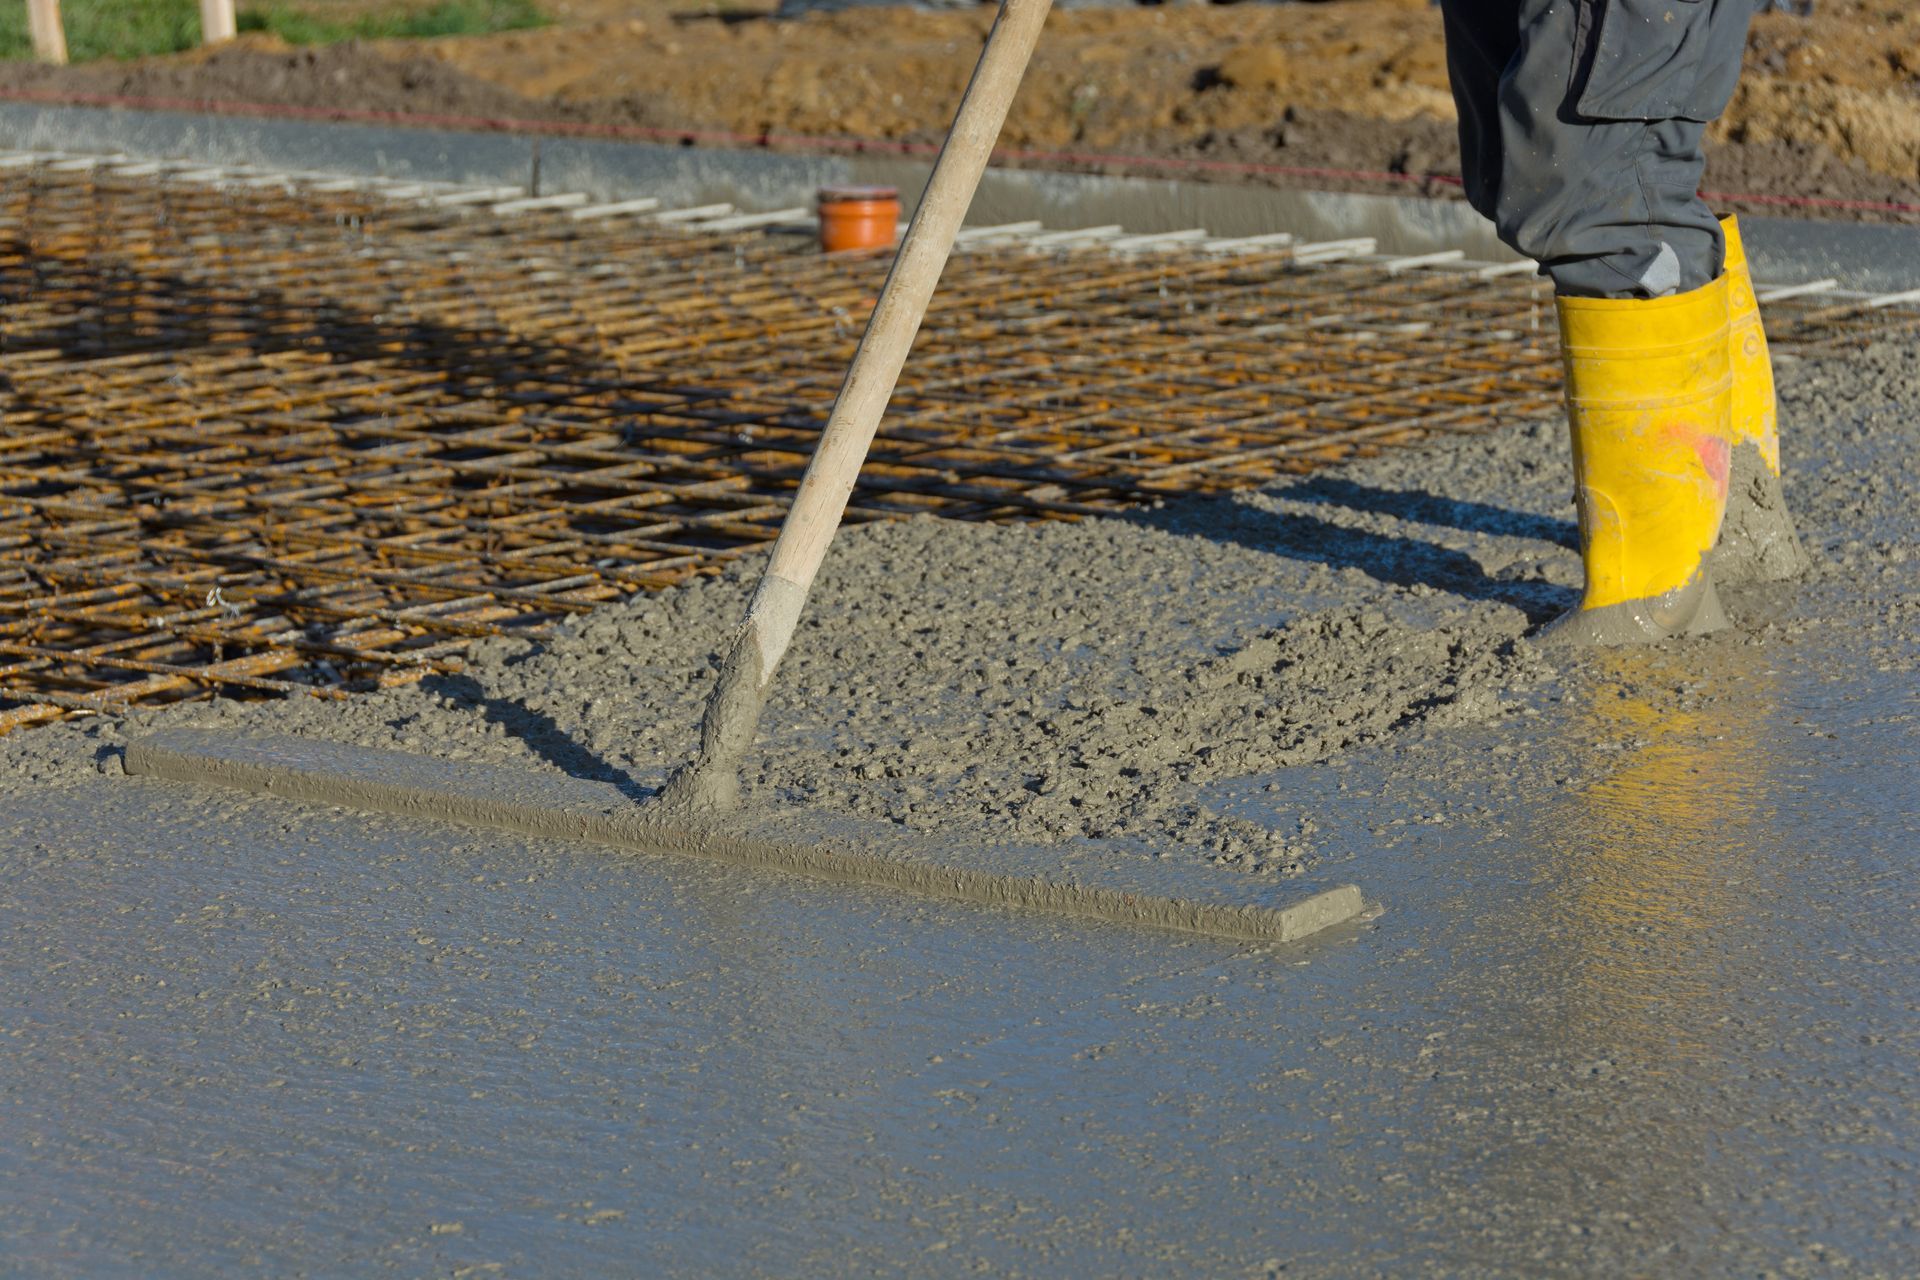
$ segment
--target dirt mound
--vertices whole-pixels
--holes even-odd
[[[577,122],[678,131],[717,131],[779,147],[795,137],[937,142],[994,14],[991,6],[857,8],[775,21],[771,0],[714,13],[657,0],[572,0],[553,27],[481,37],[292,50],[255,36],[212,53],[60,70],[17,65],[0,68],[0,93],[12,88],[278,104],[301,108]],[[1422,0],[1344,0],[1324,5],[1078,8],[1054,14],[1004,133],[1006,147],[1049,153],[1015,162],[1116,172],[1165,170],[1113,156],[1193,163],[1208,178],[1374,190],[1452,192],[1458,161],[1437,10]],[[1853,0],[1827,0],[1811,20],[1764,13],[1755,22],[1745,81],[1717,135],[1707,187],[1762,195],[1920,204],[1920,12]],[[1821,216],[1902,216],[1821,208]],[[1347,170],[1289,175],[1284,169]],[[1406,175],[1412,182],[1355,175]]]
[[[1920,191],[1914,183],[1920,176],[1920,96],[1906,98],[1826,83],[1801,84],[1756,75],[1740,86],[1725,121],[1717,131],[1720,141],[1741,144],[1779,144],[1815,155],[1823,152],[1849,164],[1908,181],[1910,191]]]
[[[102,62],[66,68],[21,64],[0,65],[0,88],[45,92],[70,91],[168,100],[260,103],[325,111],[342,109],[478,116],[555,117],[512,90],[474,77],[415,47],[381,48],[357,41],[326,47],[291,47],[273,37],[249,34],[218,48],[173,57],[122,63]]]

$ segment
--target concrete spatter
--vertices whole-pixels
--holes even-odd
[[[671,812],[724,813],[739,805],[738,771],[758,731],[770,684],[769,664],[766,660],[756,628],[749,623],[729,645],[720,662],[715,680],[702,714],[696,755],[669,776],[651,803]]]
[[[668,811],[718,813],[734,809],[739,803],[739,771],[756,738],[767,696],[807,600],[808,588],[771,570],[760,580],[744,621],[719,658],[714,684],[703,712],[696,755],[671,774],[652,802]]]
[[[1676,589],[1650,598],[1622,601],[1603,606],[1573,608],[1542,629],[1535,639],[1545,649],[1659,644],[1675,636],[1697,637],[1712,634],[1730,626],[1713,576],[1698,569],[1691,578]]]
[[[1732,452],[1729,474],[1729,503],[1719,540],[1709,561],[1717,581],[1730,584],[1790,580],[1803,574],[1810,567],[1785,499],[1781,478],[1772,472],[1755,443],[1743,440]]]

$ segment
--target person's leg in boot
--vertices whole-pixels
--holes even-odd
[[[1704,126],[1722,110],[1737,76],[1751,0],[1518,0],[1513,6],[1448,3],[1448,38],[1471,50],[1498,49],[1502,24],[1512,22],[1513,51],[1500,73],[1492,119],[1498,145],[1481,144],[1484,203],[1506,242],[1542,263],[1559,296],[1586,582],[1580,605],[1549,630],[1558,639],[1595,643],[1647,641],[1724,625],[1707,560],[1726,507],[1731,433],[1731,375],[1722,229],[1697,194]],[[1461,83],[1463,61],[1449,50],[1457,100],[1479,100],[1484,91]],[[1483,26],[1495,34],[1460,40]],[[1463,109],[1463,148],[1471,132]]]
[[[1562,295],[1558,300],[1585,584],[1579,605],[1552,624],[1543,638],[1587,644],[1637,643],[1716,630],[1726,624],[1707,559],[1718,536],[1726,505],[1729,481],[1731,380],[1727,340],[1727,293],[1724,277],[1662,298],[1596,298]]]

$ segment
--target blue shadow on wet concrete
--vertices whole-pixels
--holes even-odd
[[[1227,498],[1205,497],[1172,501],[1157,509],[1130,513],[1126,518],[1173,533],[1197,536],[1338,569],[1356,569],[1381,582],[1402,587],[1422,585],[1470,599],[1494,601],[1518,608],[1534,623],[1546,622],[1573,604],[1572,590],[1534,577],[1502,577],[1489,574],[1471,554],[1420,538],[1357,528],[1307,513],[1266,510]],[[1272,492],[1288,501],[1394,516],[1403,520],[1498,536],[1528,538],[1568,548],[1578,545],[1575,527],[1571,522],[1477,502],[1440,498],[1428,493],[1381,489],[1333,476],[1316,476]]]
[[[1336,475],[1316,474],[1284,488],[1283,496],[1290,501],[1328,505],[1393,516],[1400,519],[1492,535],[1531,538],[1574,550],[1578,548],[1578,531],[1575,522],[1483,503],[1446,498],[1423,491],[1408,492],[1365,485]]]

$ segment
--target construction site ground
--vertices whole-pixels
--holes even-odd
[[[1385,913],[1298,949],[1250,948],[387,819],[118,776],[118,747],[149,723],[267,728],[569,772],[622,767],[649,781],[686,745],[714,648],[734,615],[752,565],[593,614],[535,649],[494,640],[459,679],[324,702],[222,702],[59,724],[0,737],[0,1078],[7,1080],[0,1242],[33,1275],[265,1271],[589,1275],[645,1262],[651,1274],[1351,1275],[1356,1273],[1901,1275],[1914,1253],[1920,1143],[1911,854],[1920,810],[1913,467],[1920,410],[1920,353],[1908,342],[1785,368],[1786,469],[1816,570],[1805,583],[1729,593],[1733,631],[1656,650],[1529,659],[1509,583],[1572,596],[1564,442],[1544,424],[1441,442],[1244,493],[1066,525],[876,524],[848,531],[772,705],[757,796],[937,822],[957,843],[1003,831],[1153,826],[1161,857],[1210,859],[1235,830],[1273,833],[1217,868],[1222,876],[1352,875]],[[1214,769],[1205,748],[1246,740],[1258,709],[1286,722],[1296,750]],[[1230,703],[1204,674],[1223,662],[1239,680]]]
[[[389,41],[294,49],[257,34],[208,52],[59,69],[17,64],[0,67],[0,92],[263,104],[334,114],[396,113],[429,118],[592,125],[664,137],[687,134],[781,148],[938,143],[994,10],[864,8],[774,20],[766,0],[716,7],[657,0],[555,0],[545,29],[426,41]],[[1126,172],[1165,172],[1171,163],[1216,180],[1456,195],[1457,156],[1437,10],[1424,0],[1345,0],[1315,5],[1162,6],[1068,9],[1054,14],[1003,138],[1008,162]],[[1744,82],[1715,134],[1706,184],[1728,207],[1916,221],[1920,198],[1920,13],[1887,0],[1823,0],[1809,19],[1768,12],[1755,21]],[[326,16],[384,7],[352,0],[306,0]]]
[[[1906,1275],[1920,1246],[1920,936],[1910,855],[1920,837],[1919,347],[1914,300],[1810,282],[1762,292],[1779,357],[1785,487],[1814,565],[1803,581],[1725,590],[1731,629],[1646,650],[1554,653],[1532,640],[1581,583],[1549,297],[1522,267],[1384,256],[1361,244],[1081,243],[1034,228],[971,242],[954,261],[777,685],[744,780],[754,815],[824,815],[967,851],[1028,844],[1167,864],[1254,895],[1354,880],[1373,906],[1361,919],[1294,946],[1245,945],[127,777],[127,744],[158,727],[284,733],[651,790],[690,751],[701,706],[886,263],[833,259],[740,213],[525,205],[526,192],[252,172],[125,157],[0,154],[0,1269],[32,1274],[897,1275]],[[614,113],[549,84],[532,100],[452,63],[523,46],[274,51],[242,47],[128,68],[5,69],[16,90],[201,91],[280,67],[276,101],[330,108],[418,85],[448,112]],[[517,41],[681,41],[657,58],[695,66],[695,43],[944,22],[964,67],[983,13],[816,16],[797,24],[585,8]],[[1346,4],[1190,12],[1222,49],[1260,23],[1430,22],[1425,5]],[[1889,200],[1912,188],[1876,150],[1774,190]],[[1055,34],[1155,22],[1149,10],[1065,12]],[[1834,15],[1911,33],[1906,15],[1822,4]]]

